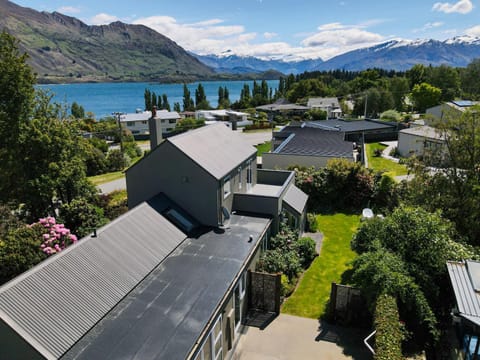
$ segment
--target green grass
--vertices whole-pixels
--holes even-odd
[[[382,157],[377,157],[373,155],[376,148],[382,150],[386,148],[386,146],[379,143],[371,143],[366,145],[368,161],[368,167],[376,171],[380,171],[392,177],[408,174],[408,170],[406,166]]]
[[[268,152],[271,150],[271,141],[267,141],[267,142],[255,146],[257,149],[257,156],[261,156],[263,153]]]
[[[115,180],[125,177],[125,173],[122,171],[119,171],[115,172],[107,173],[103,174],[89,177],[88,178],[92,183],[94,185],[99,185]]]
[[[332,215],[318,215],[319,230],[324,234],[324,238],[320,255],[314,261],[304,274],[296,290],[286,301],[283,305],[281,312],[293,315],[315,319],[319,319],[324,313],[326,309],[326,305],[329,299],[332,282],[340,283],[343,273],[350,268],[350,262],[356,257],[356,253],[350,249],[350,241],[359,224],[360,219],[360,215],[349,215],[339,213]]]

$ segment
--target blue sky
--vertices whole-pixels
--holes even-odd
[[[41,11],[58,11],[78,18],[90,25],[106,24],[118,20],[128,23],[147,25],[173,40],[186,49],[201,54],[220,54],[230,52],[240,55],[248,55],[264,58],[280,58],[288,60],[314,58],[327,59],[346,51],[368,46],[392,39],[410,40],[431,38],[441,40],[463,35],[480,36],[480,0],[464,0],[445,2],[426,0],[381,1],[363,0],[328,1],[318,0],[240,0],[233,2],[226,0],[176,0],[143,0],[137,1],[109,0],[13,0],[17,4]]]

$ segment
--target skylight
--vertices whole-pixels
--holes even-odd
[[[480,263],[478,262],[471,261],[467,261],[467,266],[470,277],[473,287],[476,292],[480,292]]]

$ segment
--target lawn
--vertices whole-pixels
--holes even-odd
[[[316,319],[320,318],[324,313],[330,295],[331,285],[332,282],[340,283],[341,279],[343,273],[350,268],[349,263],[356,257],[356,253],[350,249],[350,241],[359,224],[360,216],[356,215],[348,215],[339,213],[332,215],[318,215],[319,229],[324,235],[321,253],[314,261],[304,274],[296,290],[286,301],[283,305],[281,311],[283,313],[304,317]]]
[[[403,165],[382,157],[378,157],[374,156],[374,152],[377,148],[382,150],[387,147],[379,143],[369,143],[371,144],[366,144],[369,168],[370,168],[376,171],[381,171],[388,175],[392,177],[403,175],[407,175],[408,171],[407,166]]]
[[[255,146],[257,149],[257,156],[262,156],[263,153],[268,152],[271,150],[271,141],[267,141],[267,142]]]
[[[122,171],[118,171],[116,172],[107,173],[103,174],[89,177],[88,178],[92,183],[92,184],[96,186],[99,185],[115,180],[125,177],[125,173]]]

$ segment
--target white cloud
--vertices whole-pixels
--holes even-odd
[[[264,38],[267,39],[271,39],[277,36],[278,36],[278,34],[274,32],[265,32],[263,35]]]
[[[473,36],[480,37],[480,25],[479,25],[472,27],[466,30],[465,33],[468,35]]]
[[[424,32],[431,29],[443,26],[445,24],[442,22],[432,22],[434,23],[428,22],[430,23],[426,23],[422,28],[416,29],[415,29],[412,31],[413,33]]]
[[[445,3],[439,2],[435,3],[432,8],[432,10],[447,13],[447,14],[452,13],[457,13],[466,14],[472,11],[473,7],[472,1],[470,0],[461,0],[453,4],[446,2]]]
[[[111,23],[119,20],[119,18],[113,15],[111,15],[104,13],[100,13],[91,18],[89,22],[94,25],[100,25],[109,24]]]
[[[81,12],[81,9],[77,7],[69,6],[63,6],[59,8],[56,11],[60,13],[67,14],[76,14]]]

